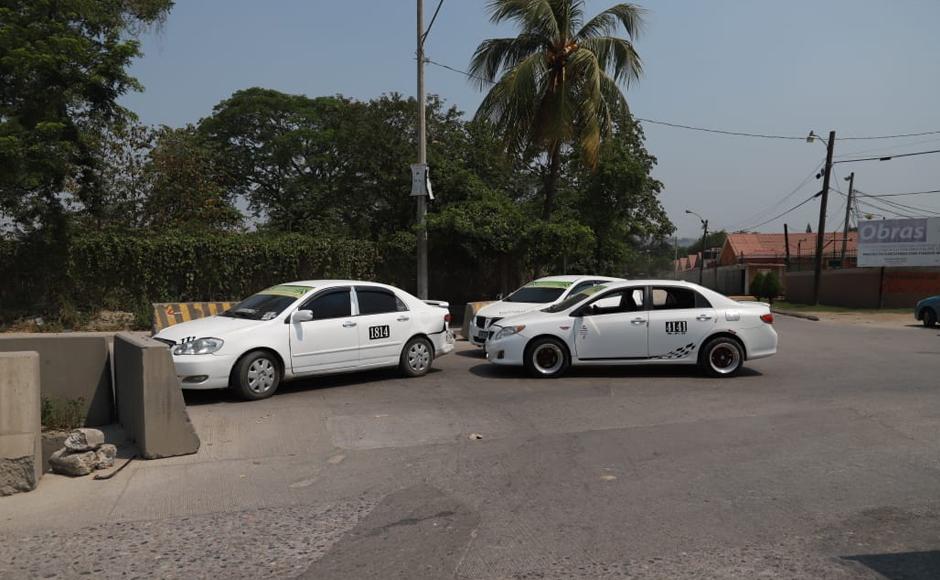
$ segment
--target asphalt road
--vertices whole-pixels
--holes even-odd
[[[940,338],[936,330],[868,328],[780,317],[780,354],[752,363],[739,378],[715,381],[684,367],[576,370],[564,380],[541,381],[489,365],[463,342],[455,354],[436,361],[436,372],[408,381],[386,371],[294,383],[268,401],[245,404],[213,392],[187,395],[191,416],[204,445],[197,456],[136,464],[107,485],[45,477],[40,491],[0,500],[0,578],[92,575],[96,577],[363,578],[939,578],[940,570]]]

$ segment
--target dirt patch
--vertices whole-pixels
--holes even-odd
[[[856,325],[886,328],[895,328],[915,326],[921,326],[911,313],[881,312],[835,312],[813,311],[801,311],[800,314],[817,316],[823,322],[851,325]]]

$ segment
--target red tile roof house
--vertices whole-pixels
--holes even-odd
[[[716,263],[708,259],[702,280],[704,285],[728,295],[748,295],[752,279],[760,272],[776,271],[782,285],[786,284],[786,271],[787,251],[784,234],[742,233],[732,233],[727,236]],[[816,233],[794,233],[789,235],[790,254],[789,258],[791,270],[812,270],[815,252]],[[843,233],[838,232],[824,234],[824,268],[837,265],[840,259]],[[854,267],[857,244],[856,232],[850,232],[846,244],[846,267]],[[684,271],[680,270],[679,277],[694,282],[699,282],[698,274],[694,267]]]

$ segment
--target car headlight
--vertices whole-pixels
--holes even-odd
[[[515,326],[502,327],[494,336],[494,340],[499,340],[511,336],[520,332],[525,329],[525,325],[517,325]]]
[[[173,355],[195,355],[210,354],[219,350],[224,345],[224,340],[217,338],[199,338],[199,339],[181,344],[174,347],[172,351]]]

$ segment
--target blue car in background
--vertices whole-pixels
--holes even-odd
[[[925,327],[934,327],[940,317],[940,295],[921,299],[915,306],[915,315],[916,319],[922,321]]]

